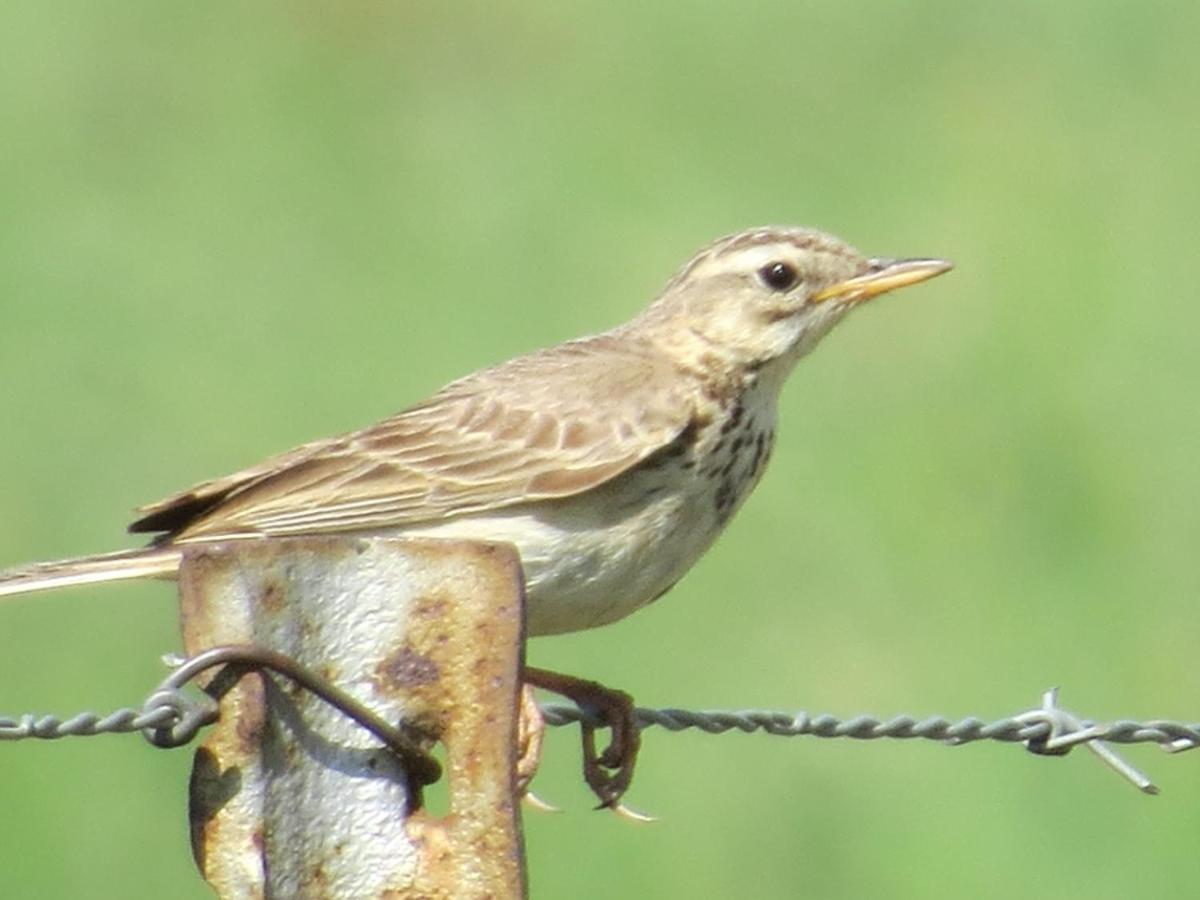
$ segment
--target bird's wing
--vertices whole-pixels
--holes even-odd
[[[606,482],[680,438],[697,412],[685,378],[652,349],[602,335],[531,354],[455,382],[427,401],[362,431],[305,445],[224,478],[207,482],[143,508],[130,531],[164,533],[159,542],[205,540],[258,534],[277,535],[384,529],[531,501],[574,495]]]

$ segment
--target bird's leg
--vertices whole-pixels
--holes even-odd
[[[619,801],[631,782],[640,742],[632,698],[626,693],[605,687],[595,682],[527,666],[524,671],[524,680],[527,684],[559,694],[569,699],[585,710],[591,709],[599,712],[612,732],[611,742],[602,753],[596,753],[595,726],[585,721],[580,723],[583,748],[583,769],[585,780],[600,801],[600,808],[620,809]]]

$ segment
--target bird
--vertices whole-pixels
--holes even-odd
[[[0,571],[0,597],[72,585],[127,579],[175,577],[186,545],[332,533],[462,539],[515,545],[526,584],[526,632],[531,636],[560,634],[613,623],[665,595],[712,545],[760,479],[775,444],[780,390],[794,368],[846,314],[879,295],[941,275],[953,266],[943,258],[869,258],[839,238],[808,227],[769,225],[729,234],[705,246],[677,271],[653,301],[632,319],[606,331],[528,353],[454,381],[427,399],[364,429],[308,443],[232,474],[204,482],[140,508],[128,531],[153,536],[148,546]],[[615,806],[631,778],[637,730],[627,721],[603,755],[585,753],[585,775],[604,806]],[[529,668],[525,679],[585,702],[609,702],[612,719],[633,715],[628,695],[604,698],[598,684]]]

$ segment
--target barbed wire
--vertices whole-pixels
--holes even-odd
[[[919,719],[903,714],[885,720],[862,714],[843,719],[832,715],[755,709],[729,710],[691,710],[675,708],[636,708],[634,715],[639,728],[660,727],[673,732],[695,729],[711,734],[735,732],[864,740],[891,739],[923,739],[953,746],[983,741],[1024,744],[1029,751],[1042,755],[1063,755],[1080,743],[1146,794],[1159,793],[1152,781],[1106,745],[1152,743],[1171,753],[1200,748],[1200,725],[1162,719],[1092,722],[1059,707],[1057,687],[1044,693],[1041,706],[989,722],[971,715],[954,721],[938,716]],[[252,646],[235,645],[211,649],[188,660],[166,659],[175,669],[147,698],[141,708],[120,708],[104,716],[86,711],[65,719],[52,715],[25,714],[17,718],[0,717],[0,742],[141,732],[157,747],[175,747],[191,742],[202,728],[217,720],[217,700],[208,694],[192,695],[183,690],[185,684],[214,666],[233,667],[237,676],[252,670],[269,670],[298,683],[362,725],[416,766],[422,782],[437,780],[437,764],[400,729],[382,720],[355,699],[282,654]],[[542,716],[549,727],[584,723],[600,728],[607,722],[598,712],[568,704],[541,704]]]
[[[1180,752],[1200,746],[1200,725],[1160,719],[1144,721],[1122,720],[1098,723],[1083,719],[1058,706],[1058,688],[1045,691],[1040,707],[988,722],[972,716],[953,721],[937,716],[919,720],[904,714],[885,720],[862,714],[844,720],[828,714],[813,716],[803,711],[793,714],[771,710],[697,711],[678,709],[637,709],[635,714],[639,727],[660,726],[674,732],[694,728],[710,733],[763,731],[773,735],[871,740],[882,739],[924,739],[955,746],[981,741],[1023,743],[1030,752],[1041,755],[1064,755],[1076,745],[1085,744],[1099,759],[1146,794],[1158,794],[1158,787],[1145,775],[1109,747],[1107,743],[1155,743],[1168,752]],[[603,724],[600,716],[571,705],[551,704],[541,707],[547,724],[562,725],[585,721],[595,725]]]
[[[885,738],[900,739],[918,738],[958,745],[985,740],[1020,743],[1049,738],[1053,726],[1045,720],[1029,721],[1030,713],[1042,713],[1041,709],[988,722],[971,716],[954,721],[937,716],[919,720],[904,714],[885,720],[862,714],[846,719],[824,714],[813,716],[803,711],[795,713],[755,709],[735,710],[688,710],[673,708],[637,708],[636,717],[640,727],[659,726],[673,732],[696,729],[715,734],[736,730],[746,733],[761,731],[778,736],[805,736],[869,740]],[[1048,750],[1089,740],[1100,740],[1117,743],[1157,743],[1173,750],[1190,749],[1200,741],[1200,724],[1189,725],[1167,720],[1134,721],[1119,720],[1099,726],[1089,725],[1087,732],[1069,732],[1056,738]],[[585,722],[602,726],[602,717],[568,704],[545,704],[541,707],[547,724],[559,726]],[[1175,742],[1186,742],[1188,746],[1172,747]]]

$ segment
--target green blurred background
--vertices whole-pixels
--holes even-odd
[[[954,274],[857,314],[800,367],[782,402],[782,436],[770,474],[725,539],[667,599],[615,627],[532,643],[530,659],[627,688],[644,704],[998,717],[1034,705],[1044,687],[1062,684],[1064,704],[1090,716],[1198,719],[1200,388],[1196,275],[1200,7],[1193,3],[1026,3],[541,2],[420,5],[396,2],[9,2],[0,32],[0,565],[118,547],[130,507],[299,442],[374,421],[475,367],[627,319],[706,240],[769,221],[820,225],[874,254],[950,256]],[[649,733],[630,804],[663,820],[641,828],[595,812],[577,775],[577,734],[554,731],[536,790],[567,812],[525,817],[534,897],[1195,897],[1200,758],[1129,749],[1165,790],[1146,799],[1080,751],[1064,759],[1033,758],[1018,748]],[[190,751],[157,752],[135,736],[0,746],[0,864],[6,897],[209,897],[190,860],[184,808]],[[138,703],[162,672],[157,656],[179,646],[170,587],[132,584],[48,595],[0,605],[0,713],[80,711]]]

